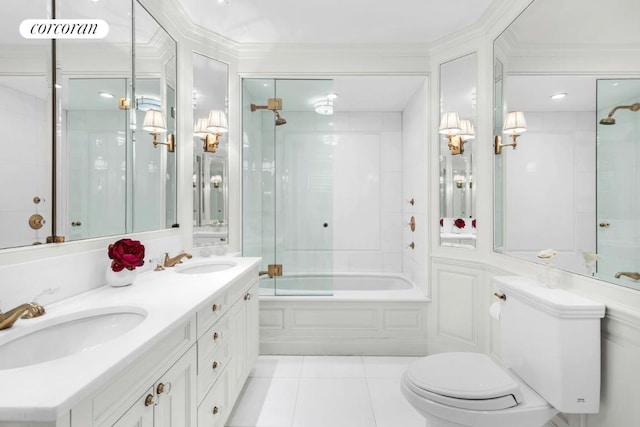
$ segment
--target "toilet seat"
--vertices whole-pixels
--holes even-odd
[[[480,353],[455,353],[441,353],[417,360],[407,369],[405,383],[414,393],[425,398],[445,405],[463,409],[494,411],[514,407],[523,401],[522,392],[517,382],[488,356]]]
[[[429,421],[429,425],[440,426],[507,427],[541,427],[559,412],[519,378],[508,370],[501,367],[488,356],[477,353],[441,353],[419,359],[409,366],[401,381],[401,391],[411,405]],[[501,406],[509,406],[505,409],[494,409]],[[519,403],[513,405],[514,400]]]

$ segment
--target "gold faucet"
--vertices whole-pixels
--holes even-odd
[[[634,280],[640,280],[640,273],[634,272],[618,272],[614,274],[615,278],[619,278],[622,276],[626,276]]]
[[[23,304],[12,309],[5,313],[0,312],[0,330],[6,329],[12,327],[19,317],[25,319],[38,317],[46,313],[43,306],[34,302],[30,303]]]
[[[169,257],[169,253],[165,253],[164,263],[163,266],[166,267],[174,267],[176,264],[181,263],[181,259],[185,257],[188,259],[192,259],[192,255],[189,253],[184,252],[174,257]]]

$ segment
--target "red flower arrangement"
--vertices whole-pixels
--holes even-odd
[[[465,227],[466,223],[465,222],[462,218],[457,218],[454,222],[454,224],[457,228],[461,229]]]
[[[443,218],[440,218],[440,219],[439,223],[442,228],[443,225]]]
[[[476,228],[476,219],[473,219],[472,222],[472,227],[475,228]]]
[[[114,243],[109,245],[108,250],[108,255],[111,260],[112,258],[111,268],[114,272],[118,272],[124,269],[132,270],[143,265],[144,264],[145,248],[139,241],[126,238],[119,240]]]

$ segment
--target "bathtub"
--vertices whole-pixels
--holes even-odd
[[[428,300],[420,289],[403,276],[388,274],[359,274],[344,273],[331,275],[321,274],[294,274],[277,278],[278,295],[274,295],[272,280],[262,278],[260,285],[260,354],[346,355],[425,355],[427,330],[426,324]],[[332,294],[326,292],[330,287]]]

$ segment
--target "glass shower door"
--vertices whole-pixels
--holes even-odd
[[[333,268],[333,153],[335,142],[333,138],[331,115],[321,115],[315,112],[313,104],[331,92],[331,80],[299,80],[245,79],[243,83],[243,255],[248,256],[259,256],[263,257],[261,293],[272,295],[332,295],[333,281],[331,275]]]
[[[597,115],[599,122],[597,129],[597,246],[598,257],[596,277],[602,278],[608,281],[615,281],[624,286],[640,289],[638,278],[640,274],[640,248],[638,243],[640,234],[640,192],[638,191],[640,155],[640,114],[629,108],[640,101],[640,79],[625,79],[611,80],[607,79],[597,81]]]

